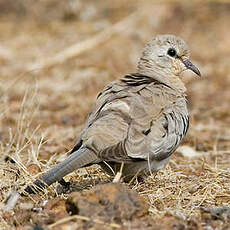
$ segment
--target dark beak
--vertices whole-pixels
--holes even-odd
[[[184,64],[187,68],[188,69],[192,70],[193,72],[200,76],[201,76],[201,74],[199,70],[191,61],[187,59],[188,60],[183,61]]]

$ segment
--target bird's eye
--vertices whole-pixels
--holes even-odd
[[[176,57],[177,53],[175,49],[171,48],[169,48],[167,54],[172,57]]]

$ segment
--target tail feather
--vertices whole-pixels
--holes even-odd
[[[28,186],[25,190],[28,194],[34,193],[34,190],[43,190],[45,187],[50,185],[57,181],[60,181],[62,178],[75,170],[91,163],[95,163],[98,159],[95,153],[87,148],[82,148],[68,156],[69,157],[62,162],[61,162],[41,176],[42,177],[34,182],[34,186]]]

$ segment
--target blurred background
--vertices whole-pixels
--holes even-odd
[[[98,0],[94,1],[90,0],[0,0],[0,125],[1,157],[3,161],[8,154],[26,167],[32,163],[39,165],[39,171],[49,167],[53,164],[49,157],[60,157],[73,146],[80,132],[86,117],[95,101],[97,94],[107,83],[128,73],[136,71],[137,62],[144,44],[158,34],[174,34],[182,37],[189,45],[191,52],[191,59],[201,71],[203,78],[199,78],[192,73],[184,73],[184,80],[188,89],[188,101],[191,117],[191,126],[188,135],[183,144],[191,154],[202,156],[196,164],[186,169],[183,173],[189,175],[195,172],[198,176],[203,175],[202,162],[206,162],[211,167],[217,165],[222,170],[229,170],[230,136],[230,25],[230,4],[226,1],[156,1],[150,0],[140,1],[122,0],[110,1]],[[181,149],[181,154],[175,154],[172,160],[182,166],[187,166],[186,154]],[[169,166],[175,170],[183,170],[183,167],[179,169],[173,163]],[[225,190],[222,186],[220,193],[223,194]],[[13,179],[7,176],[8,183]],[[214,202],[224,202],[218,199]]]
[[[30,106],[34,107],[33,120],[30,125],[35,127],[39,124],[43,128],[48,128],[48,136],[53,134],[53,130],[58,130],[57,148],[61,148],[60,141],[64,148],[70,148],[78,135],[77,127],[81,126],[99,91],[109,82],[127,73],[136,71],[136,66],[144,44],[157,34],[170,33],[180,36],[188,43],[191,51],[191,59],[201,69],[203,79],[199,79],[191,73],[185,73],[184,79],[187,84],[189,104],[191,111],[192,123],[189,140],[192,145],[207,150],[211,148],[216,137],[221,138],[230,137],[229,127],[230,123],[229,109],[230,97],[229,89],[230,83],[230,29],[230,5],[225,1],[142,1],[117,0],[112,3],[110,1],[72,0],[61,1],[55,0],[22,0],[18,1],[10,0],[0,0],[0,66],[1,134],[1,139],[8,138],[9,127],[14,129],[19,119],[22,100],[26,91],[30,99],[34,88],[36,92]],[[217,145],[221,145],[221,149],[229,147],[228,142],[223,141]],[[67,129],[77,129],[71,132]]]

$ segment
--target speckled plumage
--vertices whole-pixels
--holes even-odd
[[[115,172],[120,169],[120,164],[124,162],[123,175],[124,178],[130,178],[137,174],[144,174],[161,169],[168,163],[171,155],[176,149],[187,132],[189,124],[189,116],[186,104],[186,97],[185,93],[186,89],[181,79],[181,72],[189,68],[200,76],[199,70],[189,61],[189,51],[187,46],[183,40],[173,35],[159,35],[147,44],[139,61],[137,73],[125,75],[124,77],[111,83],[99,94],[94,107],[88,117],[81,134],[70,156],[65,160],[43,175],[43,176],[34,183],[42,188],[44,184],[50,185],[56,181],[61,180],[64,176],[78,168],[96,163],[101,165],[107,173],[112,174],[111,167]],[[27,187],[26,191],[30,192],[31,188]],[[169,49],[175,50],[169,54]],[[176,51],[176,56],[170,56]]]

